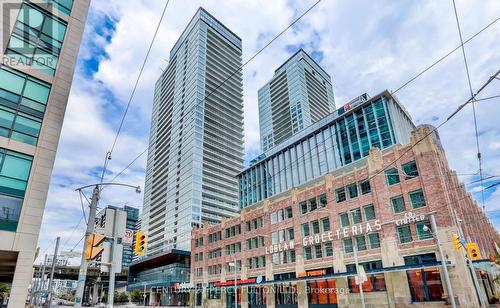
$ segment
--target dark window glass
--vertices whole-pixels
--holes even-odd
[[[370,249],[379,248],[380,246],[380,237],[379,233],[370,233],[369,235],[368,233],[368,237],[369,245]]]
[[[363,180],[365,181],[360,181],[359,183],[361,194],[363,194],[363,195],[371,192],[371,188],[369,180]]]
[[[300,201],[299,206],[301,214],[303,214],[307,213],[307,202],[305,201],[301,202]]]
[[[415,161],[411,161],[402,165],[402,167],[405,177],[406,180],[417,177],[419,175],[416,163]]]
[[[400,181],[398,170],[396,168],[392,168],[385,171],[385,172],[387,183],[390,186],[399,183]]]
[[[409,193],[409,195],[412,206],[413,209],[417,209],[425,206],[426,205],[424,196],[422,191],[421,189]]]
[[[326,194],[323,194],[318,196],[318,206],[321,207],[325,207],[327,204],[327,199]]]
[[[331,242],[328,242],[324,244],[325,254],[327,256],[332,256],[333,254],[333,247]]]
[[[431,226],[429,221],[420,221],[422,222],[417,222],[415,225],[417,236],[418,239],[420,240],[432,238]]]
[[[315,254],[315,258],[322,258],[322,246],[320,245],[316,245],[314,246]]]
[[[351,215],[352,223],[355,224],[361,223],[363,219],[362,218],[361,209],[359,208],[357,208],[350,211]]]
[[[342,241],[344,253],[352,253],[353,251],[353,246],[352,239],[350,238],[344,238]]]
[[[371,220],[376,218],[375,209],[374,211],[374,206],[371,204],[364,207],[364,209],[365,217],[367,221]]]
[[[312,221],[311,223],[313,234],[317,234],[321,232],[320,231],[319,223],[316,219],[315,221]]]
[[[323,232],[330,231],[330,222],[328,217],[321,219],[322,224]]]
[[[406,226],[398,226],[397,229],[398,238],[400,243],[404,243],[411,242],[412,240],[411,230],[409,225],[404,225]]]
[[[317,202],[316,198],[312,198],[308,200],[309,206],[309,211],[313,211],[317,209]]]
[[[339,215],[341,227],[344,227],[349,226],[350,222],[349,224],[349,219],[348,214],[344,212],[345,213],[340,213]]]
[[[302,223],[302,235],[305,236],[309,236],[310,234],[309,225],[308,223],[304,223],[303,225]]]
[[[345,189],[343,186],[342,188],[336,189],[336,200],[338,203],[346,200],[346,194]]]
[[[368,125],[368,129],[370,140],[373,148],[374,147],[381,148],[380,140],[375,117],[373,110],[373,105],[369,105],[364,109],[365,111],[366,118]]]
[[[394,213],[398,213],[402,212],[406,210],[404,200],[402,195],[399,196],[391,198],[391,203]]]
[[[365,236],[363,235],[359,236],[357,236],[355,237],[356,245],[358,251],[362,251],[367,249],[366,244]]]
[[[349,198],[356,198],[358,195],[357,187],[356,183],[351,184],[347,185],[347,189],[349,193]]]
[[[311,260],[312,258],[312,250],[310,246],[304,248],[304,254],[305,260]]]

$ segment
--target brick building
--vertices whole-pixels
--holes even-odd
[[[449,166],[437,134],[424,138],[432,128],[422,125],[412,132],[410,144],[396,145],[382,151],[372,147],[368,156],[305,184],[263,200],[243,209],[240,216],[228,219],[217,225],[206,226],[192,231],[191,280],[194,289],[191,306],[216,307],[234,307],[234,285],[236,280],[238,306],[243,307],[360,307],[360,289],[355,280],[355,251],[368,280],[362,284],[365,303],[383,306],[411,306],[422,303],[434,307],[444,306],[448,298],[435,237],[439,238],[447,259],[452,288],[459,304],[465,307],[478,307],[478,300],[470,273],[466,265],[464,249],[457,251],[453,247],[452,234],[457,233],[460,220],[466,240],[478,243],[483,260],[494,253],[494,244],[499,238],[495,229]],[[495,289],[487,272],[477,271],[484,298],[492,299]],[[432,230],[428,220],[432,214],[436,218],[437,230]]]

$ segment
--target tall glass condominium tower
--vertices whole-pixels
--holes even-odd
[[[300,49],[275,71],[273,78],[258,91],[261,148],[264,152],[278,145],[288,138],[323,118],[335,110],[335,106],[331,78],[304,50]]]
[[[243,169],[243,120],[242,75],[238,69],[242,63],[241,39],[201,7],[190,22],[170,52],[169,64],[156,83],[155,90],[146,178],[142,228],[149,233],[148,256],[169,249],[190,249],[190,234],[192,226],[198,226],[202,223],[217,223],[226,217],[234,216],[238,211],[238,188],[236,175]]]
[[[60,135],[78,53],[89,6],[91,0],[43,0],[34,1],[10,0],[0,2],[2,17],[0,56],[2,60],[0,67],[0,285],[6,283],[11,290],[7,307],[24,307],[32,277],[32,270],[50,179]]]

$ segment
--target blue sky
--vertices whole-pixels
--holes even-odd
[[[247,160],[259,154],[257,90],[272,77],[274,70],[299,48],[305,48],[332,77],[337,106],[341,106],[352,98],[365,92],[374,95],[385,89],[394,90],[425,67],[460,44],[451,1],[343,1],[323,0],[315,9],[244,68],[245,147]],[[164,1],[92,1],[70,96],[42,226],[39,244],[43,251],[50,246],[56,234],[61,236],[64,250],[72,248],[83,235],[84,223],[77,224],[82,215],[79,197],[74,191],[76,187],[96,182],[106,152],[110,147],[163,6]],[[198,7],[202,6],[243,39],[243,63],[315,1],[188,1],[171,0],[125,122],[106,176],[111,178],[147,147],[154,83],[167,63],[170,49]],[[461,52],[457,52],[396,94],[399,100],[408,110],[417,124],[429,123],[436,125],[467,99],[469,93]],[[467,107],[439,131],[451,167],[461,174],[470,174],[478,171],[471,108]],[[474,91],[500,68],[500,21],[465,46],[469,64]],[[496,105],[500,99],[478,102],[477,113],[484,172],[489,175],[500,175],[500,130]],[[468,38],[500,15],[500,1],[461,1],[456,2],[464,37]],[[142,197],[127,189],[105,189],[100,206],[109,204],[142,207]],[[485,191],[486,207],[496,226],[500,226],[500,187]],[[120,178],[121,182],[144,186],[145,155]],[[500,81],[492,83],[482,97],[500,94]],[[476,176],[460,176],[464,184],[476,180]],[[478,197],[479,183],[467,186]],[[493,177],[483,185],[488,186],[500,180]]]

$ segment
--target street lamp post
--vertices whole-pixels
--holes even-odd
[[[234,267],[234,288],[235,300],[234,307],[237,308],[237,273],[236,258],[234,258],[232,263],[229,263],[230,268],[231,267]]]

